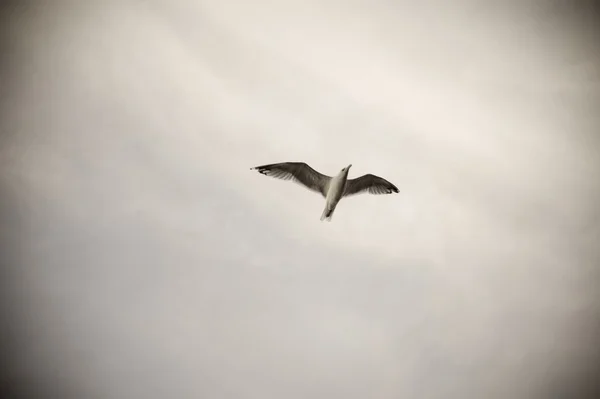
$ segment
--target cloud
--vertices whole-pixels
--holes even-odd
[[[593,320],[599,308],[594,283],[598,276],[598,158],[597,118],[590,105],[598,96],[588,34],[543,8],[484,7],[480,4],[386,3],[287,2],[279,4],[158,2],[127,2],[29,8],[20,23],[6,25],[14,38],[8,66],[9,95],[2,102],[1,189],[6,200],[1,231],[8,279],[6,319],[11,321],[15,382],[41,381],[72,388],[79,396],[136,397],[366,397],[531,397],[555,389],[571,390],[572,369],[584,371],[596,358]],[[394,182],[402,192],[394,197],[356,197],[341,203],[332,224],[319,223],[323,199],[297,186],[268,179],[248,170],[253,165],[299,159],[328,174],[351,162],[354,174],[376,173]],[[557,43],[554,22],[565,32]]]

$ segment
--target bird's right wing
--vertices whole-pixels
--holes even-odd
[[[367,174],[355,179],[348,179],[346,185],[343,196],[348,196],[367,192],[374,195],[397,193],[399,192],[398,188],[390,182],[380,177],[371,174]]]
[[[327,190],[331,177],[321,174],[309,166],[305,163],[297,162],[287,162],[281,163],[264,165],[251,168],[252,169],[256,169],[261,174],[284,180],[291,180],[301,184],[313,191],[320,193],[325,197],[327,193]]]

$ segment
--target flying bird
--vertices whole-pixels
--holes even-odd
[[[332,177],[322,174],[318,172],[305,163],[301,162],[287,162],[264,165],[251,168],[250,169],[255,170],[264,175],[284,180],[291,180],[304,186],[309,189],[322,195],[326,201],[325,208],[320,219],[330,221],[338,202],[344,197],[362,193],[368,193],[377,195],[384,194],[398,193],[399,191],[395,185],[388,181],[372,174],[367,174],[354,179],[347,179],[348,173],[352,165],[343,168],[336,176]]]

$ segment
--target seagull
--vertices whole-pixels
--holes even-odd
[[[338,202],[344,197],[362,193],[368,193],[377,195],[386,194],[399,193],[398,188],[390,182],[380,177],[371,174],[367,174],[354,179],[347,179],[348,173],[352,165],[343,168],[336,176],[332,177],[322,174],[315,170],[305,163],[301,162],[283,162],[253,167],[249,170],[256,170],[261,174],[283,180],[291,180],[304,186],[310,190],[319,193],[325,198],[326,202],[325,208],[320,219],[330,221]]]

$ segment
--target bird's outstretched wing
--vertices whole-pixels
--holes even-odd
[[[306,164],[301,162],[287,162],[281,163],[264,165],[251,168],[256,170],[261,174],[284,180],[291,180],[301,184],[311,190],[320,193],[325,197],[327,193],[327,190],[331,177],[321,174]]]
[[[390,182],[380,177],[371,174],[367,174],[355,179],[348,179],[346,185],[343,196],[348,196],[367,192],[374,195],[397,193],[399,192],[398,188]]]

